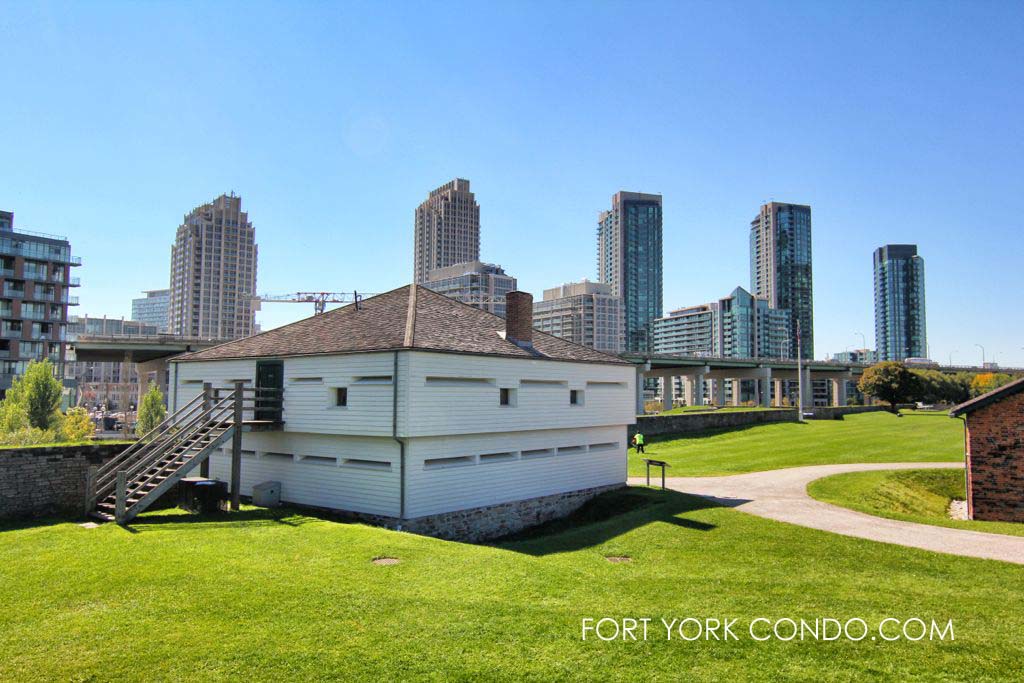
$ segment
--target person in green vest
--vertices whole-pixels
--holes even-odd
[[[638,431],[633,438],[633,444],[638,454],[645,452],[644,447],[644,435]]]

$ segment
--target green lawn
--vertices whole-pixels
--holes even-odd
[[[819,479],[808,486],[808,494],[817,499],[870,514],[900,520],[994,533],[1024,536],[1024,524],[1019,523],[955,520],[949,518],[947,512],[951,499],[965,499],[965,483],[963,470],[901,470],[848,473]]]
[[[779,408],[768,408],[757,406],[725,406],[712,409],[710,406],[680,406],[667,411],[658,412],[657,415],[673,415],[689,413],[732,412],[745,412],[765,410],[779,410]]]
[[[1024,652],[1024,567],[883,545],[769,521],[679,494],[641,489],[623,495],[644,497],[644,505],[617,517],[547,536],[493,546],[454,543],[279,511],[248,510],[227,518],[200,518],[169,511],[144,514],[127,531],[112,524],[88,530],[71,523],[7,528],[0,539],[0,680],[404,680],[426,678],[437,680],[706,680],[999,679],[1018,675]],[[874,633],[883,618],[954,621],[955,641],[756,642],[749,635],[749,622],[759,618],[864,618]],[[659,618],[737,618],[738,642],[665,640]],[[581,619],[604,616],[653,618],[648,642],[581,642]],[[379,555],[400,558],[397,566],[374,566],[370,561]],[[606,555],[630,556],[632,563],[611,564]]]
[[[669,437],[648,437],[646,451],[647,457],[670,462],[668,476],[710,476],[818,464],[917,461],[954,461],[963,459],[963,424],[945,414],[906,413],[901,419],[887,412],[847,415],[844,420],[809,420],[804,423],[775,423],[736,429]],[[643,476],[645,469],[642,459],[631,448],[629,459],[630,476]]]

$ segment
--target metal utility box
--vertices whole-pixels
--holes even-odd
[[[281,487],[280,482],[273,481],[269,481],[253,485],[252,502],[255,506],[266,507],[275,507],[280,505]]]

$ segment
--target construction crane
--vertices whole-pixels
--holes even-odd
[[[350,304],[354,303],[358,305],[364,298],[377,295],[373,293],[359,293],[354,291],[350,293],[338,292],[300,292],[289,294],[265,294],[251,296],[255,302],[290,303],[313,303],[315,314],[319,315],[325,312],[327,304],[332,303]],[[504,296],[492,296],[477,294],[472,294],[464,298],[454,297],[472,306],[486,310],[495,305],[504,304]]]
[[[313,303],[315,315],[324,314],[327,304],[332,303],[348,304],[353,303],[358,304],[365,296],[374,296],[374,294],[359,293],[355,291],[350,293],[340,292],[300,292],[289,294],[266,294],[256,295],[252,297],[254,301],[261,302],[304,303]]]

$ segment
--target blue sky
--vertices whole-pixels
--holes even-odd
[[[136,291],[166,286],[173,231],[189,209],[229,190],[240,194],[258,233],[260,292],[282,293],[304,290],[384,291],[411,280],[412,212],[430,189],[456,176],[470,178],[481,206],[483,259],[502,264],[530,292],[595,274],[596,216],[619,188],[664,194],[665,306],[671,308],[715,299],[748,282],[748,224],[765,199],[813,205],[816,351],[819,358],[874,339],[870,253],[884,243],[917,242],[926,261],[929,337],[932,358],[964,363],[980,361],[979,342],[1001,364],[1024,365],[1024,232],[1021,221],[1024,180],[1024,6],[1019,3],[583,3],[35,3],[0,0],[0,202],[23,228],[66,234],[83,260],[80,314],[127,316]],[[265,329],[312,313],[306,304],[266,304],[258,317]]]

